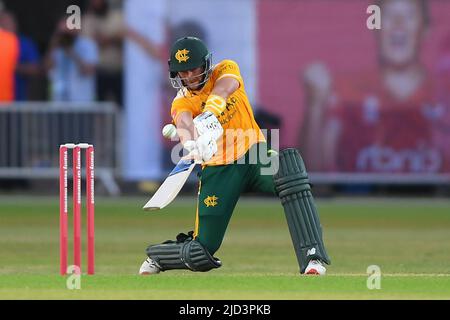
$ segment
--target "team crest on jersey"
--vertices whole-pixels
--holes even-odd
[[[218,204],[217,199],[218,201],[218,196],[217,198],[214,194],[213,196],[207,196],[204,200],[205,205],[208,207],[214,207]]]
[[[189,60],[188,52],[189,54],[189,50],[185,49],[181,50],[178,50],[175,55],[175,57],[178,61],[179,63],[183,62],[187,62],[188,58]]]

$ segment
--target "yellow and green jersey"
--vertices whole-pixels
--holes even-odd
[[[231,60],[224,60],[213,67],[212,75],[200,91],[190,91],[185,88],[180,89],[172,104],[171,113],[173,121],[176,123],[177,117],[183,112],[190,112],[194,118],[204,111],[207,99],[215,85],[216,81],[225,77],[231,77],[235,79],[239,82],[239,88],[226,100],[226,108],[222,113],[217,116],[224,130],[223,136],[217,141],[218,147],[218,151],[214,157],[203,165],[213,165],[211,166],[228,164],[233,162],[241,157],[256,143],[265,141],[265,138],[256,122],[254,118],[253,111],[248,99],[240,72],[238,64]]]

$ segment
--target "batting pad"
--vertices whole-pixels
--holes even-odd
[[[153,245],[149,246],[146,251],[147,255],[153,260],[155,261],[162,271],[177,269],[189,269],[193,271],[202,271],[200,272],[208,271],[214,268],[219,268],[221,265],[221,261],[211,256],[204,246],[199,241],[189,239],[182,242],[169,240],[161,244]]]
[[[304,163],[297,150],[292,148],[288,148],[280,152],[279,159],[279,171],[273,177],[277,193],[281,200],[284,210],[287,222],[299,265],[301,273],[304,273],[310,259],[318,259],[330,265],[330,260],[325,249],[322,238],[322,229],[310,186],[309,180]]]

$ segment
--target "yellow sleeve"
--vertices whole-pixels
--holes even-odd
[[[239,67],[237,63],[235,61],[231,60],[222,60],[217,66],[214,73],[215,82],[225,77],[230,77],[234,78],[238,81],[240,86],[243,86],[243,80],[241,76]]]
[[[172,103],[171,112],[171,116],[173,120],[174,124],[176,124],[178,116],[183,112],[188,112],[193,113],[191,109],[188,104],[183,104],[175,101]]]
[[[175,98],[172,103],[171,112],[171,116],[175,125],[178,117],[182,112],[190,112],[194,117],[201,113],[201,107],[202,103],[199,97],[195,96],[191,97],[184,96],[182,92],[179,92]]]

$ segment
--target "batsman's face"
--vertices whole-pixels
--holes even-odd
[[[193,69],[186,71],[182,71],[178,73],[185,86],[192,90],[196,90],[199,86],[199,85],[202,80],[204,73],[204,68],[200,67],[198,68]]]
[[[425,25],[419,2],[416,0],[392,0],[390,1],[385,1],[381,9],[382,27],[381,26],[380,42],[381,58],[384,63],[396,67],[404,67],[416,61],[419,55],[421,42],[425,29]]]

